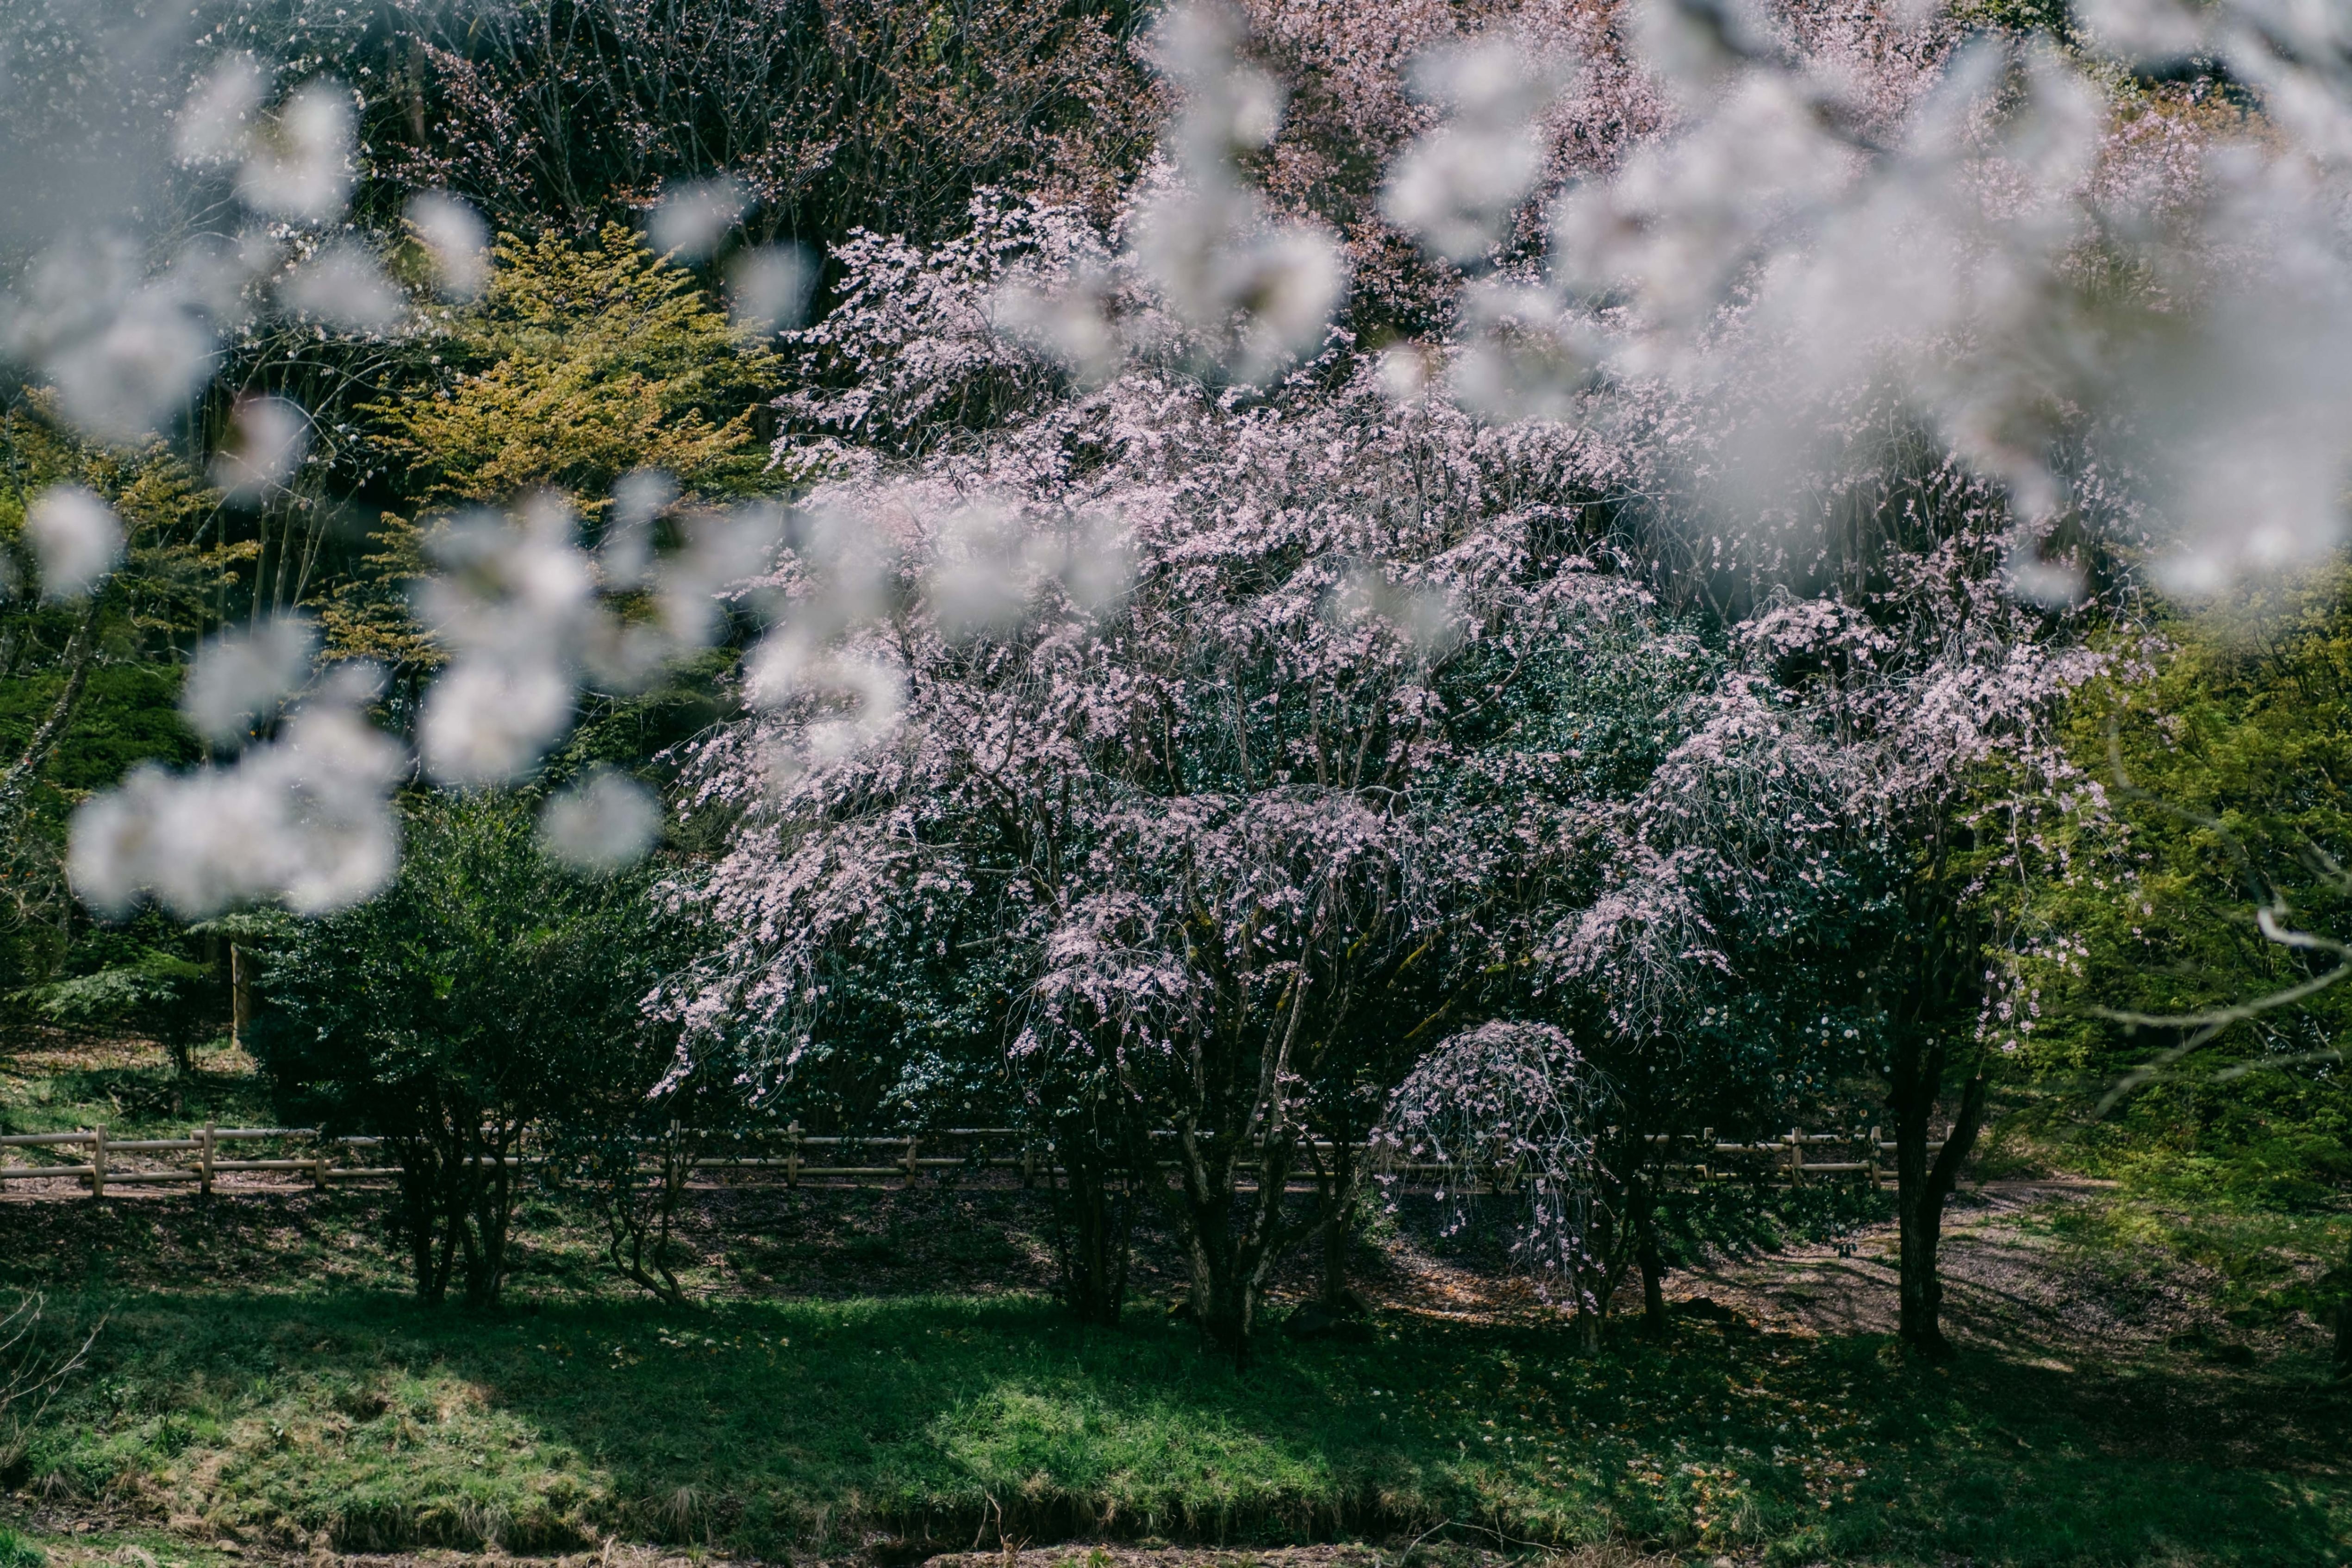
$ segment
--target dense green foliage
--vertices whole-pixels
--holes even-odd
[[[87,604],[58,604],[14,595],[0,609],[0,994],[11,1007],[77,1024],[139,1027],[153,1022],[121,1006],[100,1016],[100,992],[44,989],[126,962],[90,936],[62,875],[66,822],[75,805],[142,761],[188,766],[205,751],[175,712],[184,665],[204,635],[268,611],[305,610],[321,620],[329,658],[373,658],[394,672],[391,718],[407,718],[418,679],[443,657],[409,603],[438,519],[453,508],[551,489],[593,521],[614,479],[640,468],[667,472],[691,504],[779,490],[792,476],[770,466],[754,415],[777,374],[773,355],[732,329],[684,270],[656,258],[630,231],[609,227],[592,241],[508,241],[495,289],[375,366],[377,395],[354,405],[347,437],[321,455],[322,472],[258,513],[226,504],[186,458],[163,445],[125,456],[95,450],[58,430],[41,395],[24,395],[0,423],[0,542],[10,580],[26,581],[28,557],[20,538],[26,502],[51,483],[80,482],[111,502],[131,531],[125,563]],[[717,718],[734,652],[721,647],[644,689],[588,695],[579,729],[548,771],[556,783],[596,763],[657,776],[653,759]],[[203,963],[209,976],[187,1031],[226,1026],[228,981],[222,943],[149,917],[140,929],[156,961]],[[352,502],[376,501],[381,521],[367,537],[314,491],[317,483],[355,486]]]
[[[47,396],[29,392],[0,407],[0,583],[13,589],[0,599],[0,1006],[76,1024],[156,1027],[168,1013],[177,1046],[200,1037],[226,993],[216,984],[202,1001],[195,975],[179,972],[171,983],[173,1000],[159,1014],[158,977],[170,967],[210,960],[204,942],[152,921],[129,952],[81,943],[89,923],[73,902],[63,870],[68,819],[75,805],[140,762],[192,763],[200,746],[174,712],[184,659],[199,637],[220,622],[226,591],[251,554],[218,529],[218,499],[193,466],[160,444],[129,453],[107,453],[78,439],[56,424]],[[23,532],[27,504],[45,489],[58,483],[80,484],[112,504],[129,532],[123,563],[93,596],[59,603],[12,590],[35,579]]]
[[[504,239],[490,289],[479,303],[447,312],[377,398],[360,406],[369,466],[394,498],[352,569],[322,584],[319,607],[332,658],[374,658],[408,682],[443,659],[434,637],[414,619],[408,595],[425,573],[436,525],[453,510],[550,493],[595,523],[615,480],[640,469],[663,474],[690,504],[781,490],[791,475],[772,469],[754,416],[779,373],[774,355],[730,326],[686,271],[656,257],[632,231],[613,225],[591,241]]]
[[[2104,783],[2116,819],[2049,843],[2036,917],[2043,946],[2025,968],[2033,989],[2017,1035],[2022,1061],[2045,1082],[2067,1087],[2077,1116],[2144,1068],[2154,1075],[2081,1139],[2095,1166],[2267,1205],[2333,1205],[2352,1184],[2352,1083],[2338,1055],[2352,991],[2339,987],[2233,1022],[2179,1055],[2202,1030],[2118,1024],[2101,1011],[2179,1016],[2261,1001],[2336,968],[2336,953],[2268,941],[2256,927],[2256,910],[2275,905],[2284,926],[2340,942],[2352,934],[2352,886],[2340,869],[2352,856],[2352,803],[2342,750],[2352,702],[2352,620],[2333,572],[2231,611],[2168,619],[2151,669],[2086,690],[2072,715],[2071,745],[2085,771]]]
[[[400,1223],[418,1296],[438,1301],[460,1265],[468,1299],[484,1304],[499,1298],[528,1136],[611,1099],[639,1099],[668,1055],[640,1017],[639,1003],[665,968],[665,945],[649,916],[641,878],[580,879],[543,858],[523,803],[488,795],[437,800],[413,815],[400,879],[382,897],[333,918],[285,924],[261,945],[263,998],[252,1047],[276,1084],[289,1121],[381,1136],[402,1167]]]

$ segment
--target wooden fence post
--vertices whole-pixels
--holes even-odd
[[[1034,1184],[1035,1173],[1036,1150],[1034,1142],[1024,1142],[1022,1154],[1022,1187],[1028,1190]]]
[[[1794,1187],[1803,1185],[1804,1163],[1803,1149],[1804,1133],[1801,1129],[1792,1128],[1789,1135],[1790,1184]]]
[[[905,1183],[907,1190],[911,1190],[916,1186],[919,1169],[918,1163],[918,1139],[910,1134],[907,1140],[905,1161],[906,1176]]]
[[[1882,1130],[1878,1125],[1873,1125],[1868,1131],[1869,1145],[1868,1152],[1869,1177],[1874,1191],[1883,1189],[1883,1175],[1880,1163]]]
[[[213,1192],[215,1150],[216,1125],[208,1121],[202,1131],[199,1153],[200,1179],[200,1195],[209,1199]]]
[[[101,1199],[105,1194],[106,1159],[106,1127],[102,1123],[96,1126],[89,1140],[91,1151],[91,1196]]]
[[[788,1188],[797,1188],[802,1163],[801,1149],[801,1129],[796,1120],[788,1128],[788,1143],[786,1167]]]

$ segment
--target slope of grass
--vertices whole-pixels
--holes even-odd
[[[1454,1518],[1543,1543],[1622,1537],[1703,1552],[1756,1546],[1775,1562],[1966,1556],[1985,1563],[2191,1563],[2308,1565],[2352,1557],[2352,1487],[2341,1473],[2342,1404],[2298,1373],[2260,1389],[2273,1432],[2328,1435],[2312,1452],[2276,1445],[2216,1464],[2217,1404],[2257,1392],[2239,1384],[2090,1378],[1983,1358],[1945,1372],[1905,1367],[1878,1342],[1760,1335],[1735,1325],[1683,1322],[1670,1346],[1629,1340],[1584,1360],[1556,1332],[1391,1319],[1372,1346],[1274,1342],[1249,1369],[1205,1357],[1190,1331],[1154,1320],[1115,1332],[1083,1331],[1036,1300],[908,1299],[668,1310],[630,1301],[528,1303],[497,1317],[420,1310],[390,1294],[110,1293],[52,1300],[60,1326],[110,1314],[95,1361],[5,1479],[30,1495],[134,1504],[190,1531],[360,1548],[425,1543],[559,1548],[610,1532],[777,1552],[883,1532],[934,1545],[1092,1531],[1231,1542],[1394,1534]]]

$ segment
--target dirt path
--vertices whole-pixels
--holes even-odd
[[[2032,1221],[2055,1206],[2112,1189],[2113,1184],[2075,1178],[1987,1184],[1958,1197],[1945,1222],[1939,1256],[1946,1331],[1957,1341],[2011,1350],[2124,1352],[2189,1327],[2205,1310],[2181,1279],[2155,1310],[2122,1310],[2107,1292],[2084,1289],[2084,1258]],[[1892,1221],[1865,1229],[1841,1244],[1801,1247],[1757,1258],[1726,1262],[1682,1277],[1668,1294],[1683,1298],[1706,1297],[1769,1329],[1818,1334],[1892,1333],[1897,1329],[1898,1242]]]
[[[2229,1359],[2243,1352],[2263,1360],[2289,1350],[2317,1352],[2325,1331],[2300,1314],[2266,1325],[2231,1324],[2216,1310],[2218,1275],[2168,1254],[2092,1251],[2066,1239],[2057,1221],[2066,1205],[2095,1199],[2114,1185],[2078,1177],[1989,1183],[1958,1194],[1946,1218],[1940,1257],[1945,1327],[1955,1342],[2064,1371],[2080,1362],[2116,1364],[2182,1351]],[[1674,1303],[1710,1302],[1769,1331],[1815,1335],[1894,1333],[1897,1316],[1897,1232],[1890,1220],[1833,1244],[1799,1246],[1776,1253],[1722,1260],[1667,1277],[1666,1294]],[[1367,1290],[1381,1306],[1461,1321],[1537,1320],[1554,1312],[1525,1283],[1482,1269],[1447,1264],[1409,1246],[1395,1246],[1374,1271]]]

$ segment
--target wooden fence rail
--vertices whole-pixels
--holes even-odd
[[[384,1140],[371,1136],[328,1136],[302,1128],[223,1128],[208,1124],[185,1138],[113,1139],[104,1125],[68,1131],[0,1136],[0,1182],[69,1180],[87,1184],[88,1195],[103,1198],[110,1187],[189,1183],[208,1195],[222,1174],[278,1173],[322,1190],[331,1183],[397,1177],[400,1166],[356,1163],[360,1152],[379,1147]],[[796,1123],[778,1131],[695,1136],[704,1148],[688,1162],[692,1170],[716,1173],[781,1173],[789,1187],[809,1181],[856,1183],[891,1179],[911,1187],[926,1174],[1017,1173],[1022,1186],[1063,1173],[1016,1128],[952,1128],[922,1135],[803,1135]],[[1718,1141],[1710,1128],[1695,1136],[1656,1135],[1650,1142],[1666,1145],[1668,1167],[1702,1181],[1743,1171],[1790,1184],[1830,1176],[1864,1176],[1876,1188],[1888,1175],[1882,1156],[1895,1152],[1878,1126],[1849,1132],[1791,1131],[1755,1142]],[[1444,1175],[1449,1166],[1408,1162],[1384,1167],[1411,1184]],[[69,1149],[88,1152],[78,1163],[17,1163],[7,1151],[61,1152]],[[224,1146],[276,1142],[283,1152],[276,1157],[224,1158]],[[1861,1158],[1809,1160],[1807,1150],[1844,1145]],[[714,1150],[746,1144],[773,1152],[723,1153]],[[544,1156],[507,1156],[509,1165],[538,1164]],[[961,1142],[967,1147],[960,1155],[922,1152]],[[155,1163],[156,1155],[191,1155],[185,1163]],[[1328,1142],[1311,1145],[1321,1157],[1334,1152]]]

